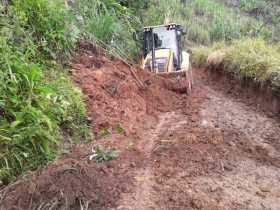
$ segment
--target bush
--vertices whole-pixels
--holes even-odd
[[[82,100],[82,94],[71,82],[68,75],[64,73],[59,64],[52,59],[68,58],[76,40],[71,36],[67,36],[68,26],[67,18],[63,4],[58,1],[34,0],[28,0],[24,1],[14,0],[11,5],[3,5],[0,7],[1,11],[0,48],[0,80],[1,84],[0,89],[0,181],[6,184],[12,180],[18,175],[27,170],[35,169],[39,166],[54,158],[59,154],[60,148],[60,142],[66,135],[71,140],[86,138],[88,134],[88,128],[86,120],[86,111],[85,106]]]
[[[69,58],[72,49],[78,37],[75,31],[70,30],[70,14],[69,16],[66,9],[64,6],[64,1],[60,0],[55,1],[53,0],[26,0],[22,1],[18,0],[14,0],[9,8],[10,12],[9,13],[10,17],[12,14],[15,25],[20,28],[20,33],[16,35],[17,39],[19,35],[22,35],[26,39],[31,38],[31,41],[36,44],[37,49],[41,55],[48,59],[58,59],[63,62],[65,58]]]
[[[261,18],[255,19],[257,18],[244,14],[241,8],[236,7],[228,8],[221,2],[213,0],[187,0],[185,5],[179,0],[163,0],[161,1],[155,1],[147,11],[145,14],[145,25],[151,25],[162,24],[164,21],[165,15],[168,15],[172,22],[176,22],[184,26],[188,32],[187,38],[199,45],[208,45],[217,41],[230,41],[246,37],[258,37],[260,36],[267,40],[278,40],[278,28],[276,24],[272,25],[267,24],[266,19]],[[274,15],[269,18],[275,22],[279,19],[277,15]],[[277,12],[273,12],[273,14],[278,14]],[[172,8],[168,6],[172,4]],[[256,5],[261,6],[261,3]]]
[[[140,25],[140,20],[133,14],[133,10],[125,7],[128,2],[121,1],[121,4],[115,1],[109,0],[105,1],[97,0],[77,0],[72,6],[74,13],[80,15],[82,30],[86,37],[88,37],[109,51],[111,54],[128,59],[136,59],[139,54],[139,50],[140,50],[132,38],[133,34]]]

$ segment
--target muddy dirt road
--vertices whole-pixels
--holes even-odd
[[[260,110],[254,105],[248,105],[246,100],[228,93],[221,86],[210,85],[205,73],[197,69],[196,76],[196,87],[186,108],[160,114],[159,122],[155,128],[147,131],[144,135],[148,138],[145,150],[147,154],[144,167],[139,169],[135,178],[136,186],[133,193],[124,194],[118,204],[118,209],[214,209],[280,209],[280,125],[278,120],[273,118]]]
[[[269,209],[276,210],[280,209],[280,120],[274,115],[260,109],[253,99],[236,91],[232,88],[211,80],[203,70],[195,69],[195,88],[190,96],[171,91],[167,81],[142,72],[138,76],[149,85],[148,90],[139,91],[128,71],[128,67],[121,62],[105,65],[101,58],[96,64],[96,57],[91,61],[92,55],[88,53],[78,62],[82,63],[75,66],[74,79],[88,97],[87,101],[89,114],[92,119],[93,132],[98,136],[98,128],[107,127],[114,127],[114,123],[122,123],[126,131],[123,135],[113,132],[108,136],[84,145],[79,145],[45,168],[21,178],[16,183],[1,190],[0,197],[0,209],[78,209],[145,210],[226,209]],[[112,161],[97,164],[87,161],[91,150],[97,143],[118,149],[119,157]]]

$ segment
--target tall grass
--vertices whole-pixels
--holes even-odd
[[[242,12],[243,15],[254,18],[258,21],[259,21],[261,26],[261,31],[265,26],[270,31],[271,35],[272,41],[280,41],[278,34],[279,34],[280,28],[280,3],[279,1],[267,0],[240,0],[233,2],[235,1],[227,0],[223,0],[222,2],[226,5]]]
[[[268,43],[261,38],[252,39],[248,38],[244,39],[238,40],[233,41],[231,45],[227,46],[223,44],[218,44],[208,48],[195,48],[193,51],[194,64],[197,66],[207,66],[207,58],[208,58],[215,59],[215,49],[222,49],[226,52],[222,59],[218,58],[219,62],[210,62],[218,66],[211,66],[211,68],[220,68],[235,75],[236,77],[240,78],[249,79],[256,82],[256,83],[269,85],[276,91],[280,91],[280,53],[277,47]]]
[[[146,11],[146,22],[149,24],[162,24],[164,20],[165,15],[169,16],[173,22],[179,23],[185,27],[187,31],[187,39],[195,45],[199,44],[202,45],[208,45],[217,41],[231,41],[235,39],[239,39],[245,37],[257,37],[261,36],[268,40],[273,38],[277,34],[273,34],[270,29],[264,24],[263,20],[256,20],[255,18],[244,15],[239,8],[229,8],[219,1],[211,0],[187,0],[185,5],[179,0],[162,0],[160,1],[154,1],[150,8]]]
[[[119,1],[107,0],[103,1],[99,0],[77,0],[72,6],[76,15],[80,18],[80,23],[83,31],[85,35],[105,48],[113,54],[121,56],[127,59],[136,58],[139,54],[139,49],[137,45],[132,38],[133,33],[141,26],[140,19],[134,15],[138,12],[134,10],[133,11],[133,7],[131,9],[124,6],[125,5],[129,6],[133,6],[139,10],[146,5],[141,1],[134,1],[133,3],[129,1]]]

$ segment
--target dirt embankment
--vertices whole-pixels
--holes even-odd
[[[237,79],[236,76],[231,73],[219,69],[219,67],[212,69],[210,66],[208,71],[206,72],[209,82],[213,83],[213,82],[221,84],[224,88],[228,89],[231,93],[242,93],[243,97],[246,96],[251,103],[255,103],[264,110],[268,110],[276,114],[280,115],[280,95],[279,91],[274,90],[269,83],[265,84],[261,84],[251,79]]]
[[[148,73],[133,67],[137,75],[148,87],[144,90],[139,88],[129,66],[120,60],[109,61],[103,52],[88,44],[83,44],[73,69],[73,78],[85,93],[89,116],[96,140],[84,145],[77,145],[60,158],[39,171],[22,177],[15,183],[0,191],[0,209],[75,209],[148,210],[160,209],[164,210],[207,209],[247,209],[271,209],[276,210],[280,209],[280,120],[273,114],[260,108],[254,95],[243,93],[231,82],[221,83],[214,80],[203,70],[195,69],[195,88],[190,96],[174,91],[174,82]],[[101,163],[88,161],[91,150],[98,144],[118,149],[120,155],[112,161]],[[105,128],[111,132],[107,137],[100,136],[100,131]],[[114,127],[120,124],[126,129],[121,135]]]
[[[83,44],[80,49],[80,55],[73,66],[73,79],[82,89],[86,96],[86,100],[88,108],[88,112],[92,125],[93,131],[96,135],[101,128],[113,128],[117,123],[122,123],[126,129],[127,133],[134,133],[145,116],[152,115],[156,116],[158,111],[167,111],[173,109],[174,98],[179,97],[174,92],[170,91],[174,85],[171,80],[167,80],[149,73],[129,64],[117,59],[111,61],[106,58],[104,51],[88,44]],[[144,91],[137,83],[137,77],[147,88]],[[136,73],[136,79],[132,71]]]

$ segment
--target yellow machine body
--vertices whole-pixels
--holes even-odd
[[[170,73],[175,72],[173,73],[184,71],[188,71],[190,68],[190,54],[184,51],[182,53],[182,59],[181,70],[177,71],[174,67],[173,58],[173,54],[172,50],[168,49],[158,49],[156,50],[155,51],[155,55],[156,65],[154,71],[156,73]],[[152,53],[150,52],[143,60],[142,68],[145,69],[149,69],[147,70],[153,71],[152,68]],[[162,62],[157,62],[160,61]]]
[[[142,68],[148,70],[157,74],[170,76],[178,79],[178,81],[183,81],[186,85],[187,91],[190,92],[192,88],[193,83],[192,74],[192,70],[190,62],[190,54],[184,51],[183,52],[182,39],[183,34],[184,36],[184,31],[182,27],[177,24],[174,23],[166,25],[154,26],[145,27],[143,31],[143,37],[142,41],[143,47],[143,51]]]

